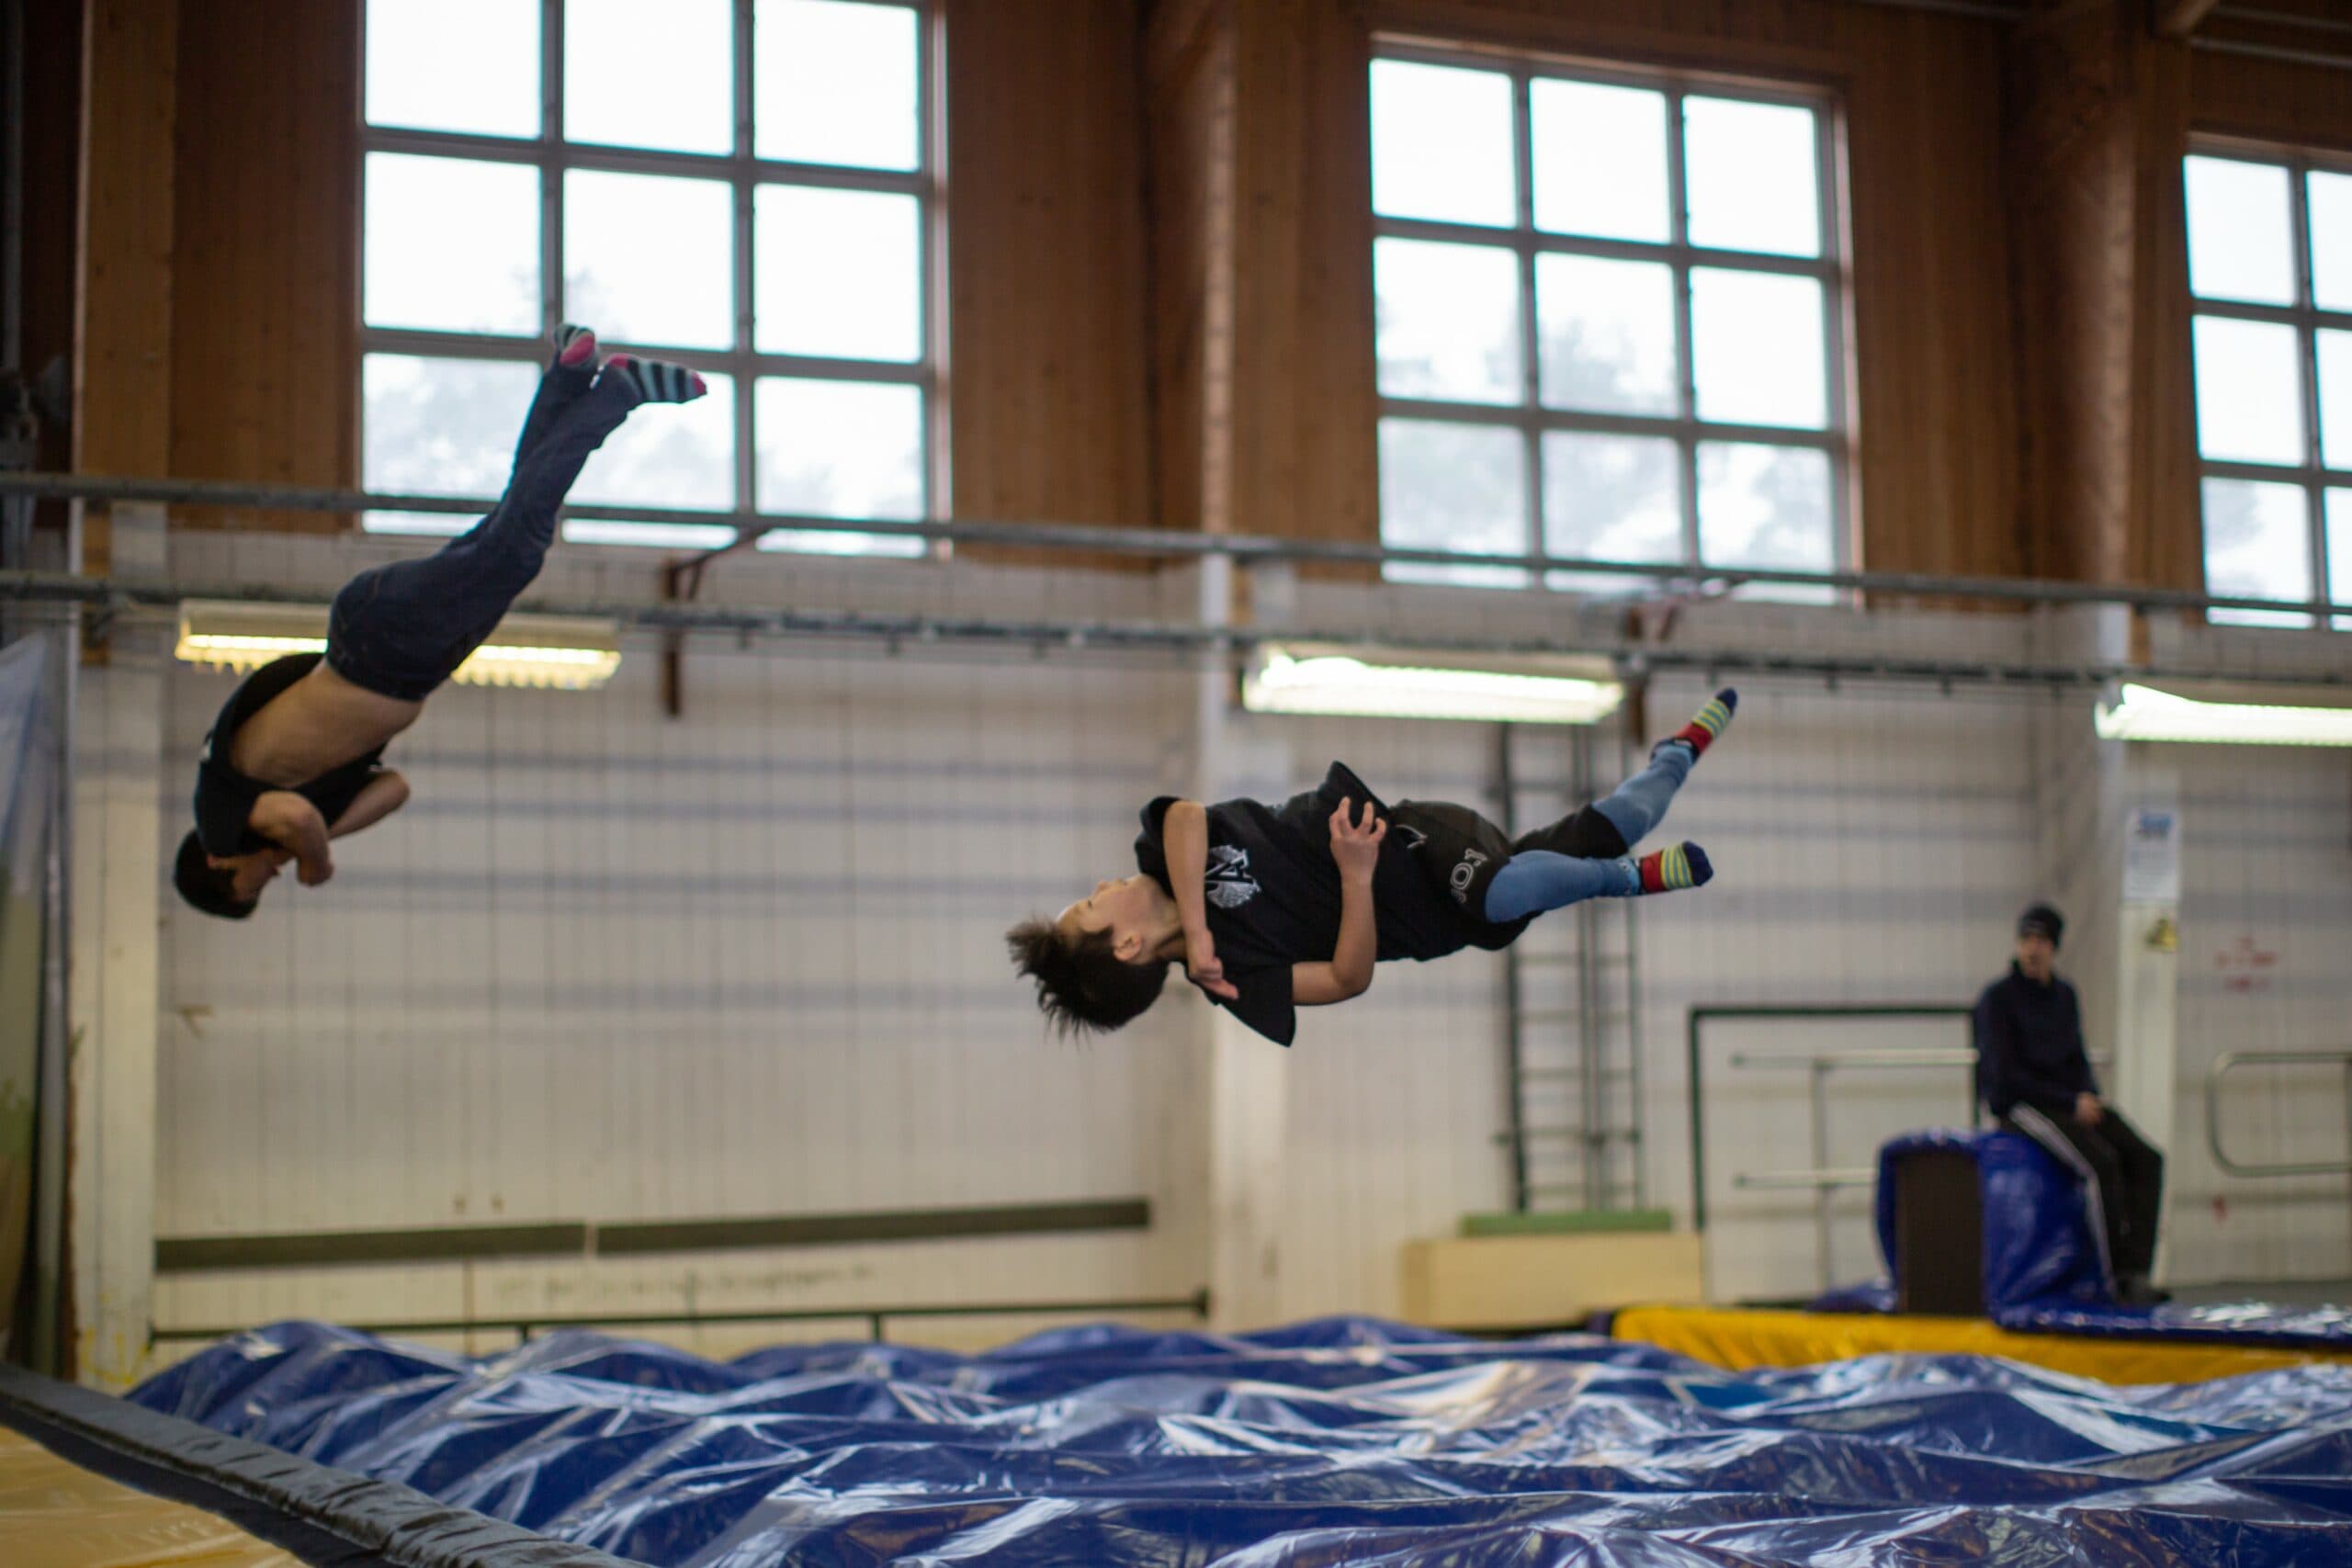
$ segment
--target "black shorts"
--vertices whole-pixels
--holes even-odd
[[[1487,892],[1496,874],[1513,854],[1535,849],[1583,859],[1617,859],[1629,852],[1621,832],[1605,816],[1589,804],[1550,824],[1510,840],[1501,829],[1468,807],[1443,802],[1398,801],[1390,811],[1393,822],[1413,835],[1412,848],[1428,873],[1472,931],[1474,944],[1493,949],[1509,944],[1533,917],[1499,924],[1483,919]]]

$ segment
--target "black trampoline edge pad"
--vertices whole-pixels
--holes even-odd
[[[68,1461],[116,1482],[215,1514],[316,1568],[640,1568],[634,1562],[442,1503],[406,1486],[358,1475],[0,1363],[0,1421]]]

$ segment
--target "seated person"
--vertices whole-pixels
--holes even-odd
[[[597,367],[597,340],[588,329],[565,325],[523,428],[508,488],[481,522],[431,556],[375,567],[345,584],[332,604],[325,652],[284,657],[257,670],[239,686],[217,718],[198,761],[194,829],[181,842],[175,865],[175,886],[192,908],[222,918],[244,919],[289,860],[305,886],[322,885],[334,874],[329,841],[375,824],[406,803],[409,786],[380,762],[385,744],[417,720],[424,701],[494,630],[513,602],[536,578],[554,538],[560,507],[589,456],[643,401],[685,402],[704,393],[703,378],[685,367],[615,355]]]
[[[1593,897],[1630,897],[1698,886],[1713,874],[1704,851],[1688,842],[1634,859],[1630,848],[1656,827],[1697,760],[1731,720],[1737,694],[1724,690],[1679,732],[1653,747],[1649,765],[1607,797],[1516,840],[1467,807],[1439,802],[1381,803],[1344,764],[1333,763],[1321,785],[1276,807],[1244,799],[1207,805],[1162,796],[1147,806],[1135,850],[1140,874],[1103,883],[1053,919],[1031,919],[1007,932],[1015,967],[1037,982],[1040,1007],[1060,1030],[1115,1031],[1147,1010],[1160,993],[1170,964],[1182,959],[1195,986],[1257,1032],[1285,1046],[1294,1041],[1296,1007],[1336,1004],[1368,988],[1375,961],[1432,959],[1472,946],[1498,951],[1515,940],[1539,913]]]
[[[2040,1144],[2085,1183],[2088,1215],[2100,1257],[2122,1305],[2154,1305],[2169,1298],[2150,1284],[2162,1190],[2163,1157],[2099,1094],[2086,1054],[2076,992],[2053,968],[2064,922],[2057,910],[2037,903],[2022,912],[2018,924],[2017,954],[2007,976],[1984,987],[1973,1011],[1979,1096],[2001,1124]]]

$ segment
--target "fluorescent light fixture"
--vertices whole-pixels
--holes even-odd
[[[2199,697],[2127,682],[2115,704],[2097,705],[2094,717],[2097,734],[2103,739],[2139,741],[2321,746],[2352,746],[2352,693],[2346,694],[2332,705],[2288,705],[2247,699],[2279,694],[2276,690],[2212,690]]]
[[[609,681],[621,660],[617,624],[607,619],[511,614],[452,676],[461,683],[590,690]],[[290,653],[322,651],[325,646],[328,612],[325,606],[227,601],[183,601],[175,656],[183,661],[243,672]]]
[[[1380,653],[1268,647],[1252,659],[1242,678],[1243,706],[1251,712],[1552,724],[1590,724],[1616,710],[1623,692],[1606,660],[1574,660],[1486,661],[1471,665],[1410,650]]]

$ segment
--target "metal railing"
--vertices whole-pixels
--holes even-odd
[[[1799,1052],[1735,1051],[1724,1065],[1738,1069],[1804,1071],[1807,1075],[1809,1166],[1804,1168],[1734,1173],[1729,1182],[1734,1190],[1812,1192],[1817,1280],[1823,1290],[1830,1287],[1835,1198],[1839,1191],[1875,1186],[1876,1165],[1839,1167],[1829,1164],[1830,1089],[1833,1075],[1848,1071],[1962,1071],[1972,1127],[1982,1122],[1973,1077],[1978,1057],[1972,1042],[1968,1047],[1853,1047]],[[1693,1008],[1688,1030],[1693,1208],[1696,1228],[1705,1229],[1704,1098],[1703,1026],[1711,1021],[1736,1020],[1786,1021],[1890,1018],[1967,1020],[1974,1010],[1955,1004],[1902,1003]],[[2102,1053],[2090,1059],[2104,1066],[2109,1058]]]
[[[1690,1176],[1694,1228],[1703,1232],[1706,1223],[1704,1068],[1702,1055],[1705,1026],[1718,1021],[1792,1021],[1866,1019],[1968,1018],[1973,1010],[1964,1005],[1923,1002],[1874,1004],[1781,1004],[1701,1006],[1690,1010],[1686,1030]],[[1973,1067],[1974,1052],[1910,1052],[1867,1048],[1846,1053],[1785,1054],[1769,1058],[1775,1065],[1793,1066],[1815,1061],[1817,1055],[1898,1056],[1906,1064],[1921,1056],[1962,1057]],[[1827,1176],[1821,1104],[1826,1092],[1825,1069],[1815,1070],[1815,1170],[1781,1175]],[[1742,1056],[1739,1064],[1762,1063],[1768,1058]],[[1939,1058],[1934,1066],[1954,1065]]]
[[[1810,653],[1772,647],[1648,642],[1616,633],[1566,628],[1521,636],[1419,633],[1392,639],[1377,626],[1226,625],[1208,622],[1001,617],[916,610],[824,609],[666,600],[576,600],[532,596],[512,606],[526,613],[602,619],[638,632],[724,637],[740,647],[757,639],[786,642],[879,644],[894,655],[949,644],[961,650],[1004,649],[1039,657],[1056,651],[1189,658],[1201,654],[1242,654],[1272,644],[1365,649],[1400,642],[1427,652],[1486,657],[1571,654],[1616,660],[1626,673],[1699,672],[1712,683],[1729,678],[1983,686],[2003,691],[2071,691],[2120,680],[2194,682],[2249,678],[2247,671],[2216,665],[2126,664],[2090,660],[2063,663],[1973,658],[1923,658],[1871,652]],[[0,600],[63,607],[63,616],[88,616],[94,638],[119,621],[168,620],[187,600],[317,604],[330,595],[323,588],[131,577],[103,579],[69,573],[0,570]],[[2340,691],[2348,682],[2339,669],[2264,672],[2265,683]]]
[[[2352,616],[2352,604],[2248,598],[2128,584],[1870,571],[1814,571],[1597,559],[1534,554],[1494,554],[1351,541],[1021,521],[858,519],[774,513],[582,504],[567,506],[565,515],[587,519],[727,525],[745,529],[850,533],[1017,548],[1175,558],[1220,557],[1239,561],[1306,561],[1517,569],[1534,573],[1570,572],[1689,585],[1779,584],[1897,596],[2041,604],[2114,604],[2143,609],[2242,609]],[[495,500],[203,480],[30,472],[0,474],[0,496],[353,513],[379,510],[480,514]]]
[[[1826,1190],[1872,1183],[1875,1168],[1827,1168],[1827,1083],[1831,1073],[1845,1068],[1911,1069],[1964,1067],[1973,1074],[1977,1058],[1973,1050],[1865,1048],[1803,1054],[1734,1053],[1727,1061],[1733,1068],[1806,1068],[1810,1073],[1809,1098],[1813,1133],[1814,1167],[1804,1170],[1735,1174],[1731,1184],[1736,1189],[1818,1187]],[[1980,1118],[1980,1108],[1972,1106],[1972,1125]]]
[[[2352,1051],[2248,1051],[2223,1053],[2213,1060],[2205,1076],[2205,1116],[2208,1148],[2217,1167],[2229,1175],[2244,1178],[2271,1178],[2314,1175],[2352,1175],[2352,1157],[2332,1161],[2278,1162],[2249,1164],[2233,1159],[2223,1147],[2221,1112],[2222,1092],[2227,1075],[2242,1067],[2335,1066],[2343,1072],[2347,1135],[2352,1137]]]
[[[1817,1285],[1825,1291],[1833,1286],[1834,1205],[1838,1191],[1875,1186],[1876,1166],[1839,1168],[1828,1165],[1830,1076],[1844,1069],[1904,1070],[1963,1068],[1968,1071],[1972,1124],[1976,1116],[1973,1076],[1976,1059],[1974,1050],[1856,1048],[1807,1053],[1733,1053],[1728,1064],[1735,1068],[1803,1070],[1808,1074],[1808,1136],[1813,1165],[1804,1169],[1735,1174],[1731,1183],[1736,1190],[1792,1190],[1812,1191]],[[1966,1017],[1971,1009],[1948,1010]]]

